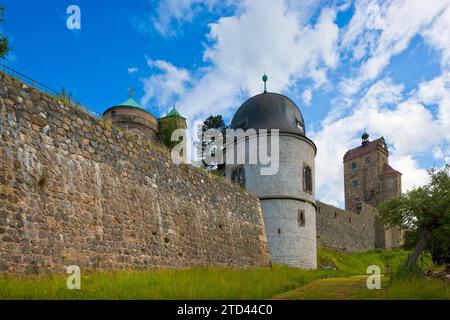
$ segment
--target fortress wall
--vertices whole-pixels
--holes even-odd
[[[268,248],[259,201],[244,191],[221,178],[209,176],[189,166],[175,166],[171,161],[167,150],[158,147],[139,137],[111,127],[107,122],[98,121],[82,111],[62,103],[0,72],[0,271],[13,273],[64,272],[64,266],[75,264],[86,269],[120,269],[158,267],[225,266],[241,267],[269,265]]]
[[[362,209],[359,213],[343,210],[327,204],[317,201],[318,210],[317,211],[317,235],[319,247],[327,248],[341,252],[363,252],[375,249],[376,209],[362,202]]]

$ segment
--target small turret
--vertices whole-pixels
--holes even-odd
[[[364,147],[368,145],[370,141],[370,139],[369,141],[370,136],[365,130],[364,132],[361,138],[362,138],[362,146]]]

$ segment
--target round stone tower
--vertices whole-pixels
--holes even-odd
[[[142,107],[131,97],[128,100],[116,106],[110,108],[105,111],[102,116],[103,119],[110,121],[117,127],[142,135],[153,141],[159,141],[157,136],[158,128],[158,121],[151,113]]]
[[[249,146],[245,148],[246,158],[245,164],[229,164],[227,161],[226,174],[228,178],[238,183],[248,191],[260,199],[263,212],[272,263],[284,264],[307,269],[317,269],[316,209],[314,185],[316,146],[306,135],[304,119],[299,109],[293,101],[281,94],[269,93],[265,90],[263,94],[252,97],[239,108],[232,121],[231,128],[245,130],[254,129],[258,132],[262,129],[279,129],[279,171],[274,175],[262,175],[260,169],[268,166],[260,163],[259,156],[257,164],[248,164],[249,154],[252,150],[250,142],[256,135],[248,135],[242,139],[237,139],[226,148],[233,148],[237,152],[239,144],[247,142]]]

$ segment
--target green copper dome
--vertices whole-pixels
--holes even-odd
[[[129,99],[122,103],[117,106],[121,106],[132,107],[143,109],[144,109],[140,104],[136,102],[133,98],[129,98]]]
[[[171,109],[172,110],[168,112],[167,116],[176,116],[181,117],[180,113],[178,111],[175,106]]]

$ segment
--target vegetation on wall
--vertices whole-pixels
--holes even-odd
[[[183,128],[181,119],[177,116],[169,116],[159,119],[160,123],[158,133],[159,138],[160,138],[164,145],[170,149],[174,148],[175,146],[181,142],[182,141],[172,141],[172,135],[175,130]]]
[[[8,38],[0,33],[0,58],[4,59],[7,55],[10,50]],[[4,22],[3,15],[4,11],[4,7],[0,6],[0,23]]]
[[[450,167],[449,165],[440,170],[433,169],[429,171],[430,177],[430,183],[424,186],[416,188],[384,203],[379,206],[380,214],[382,219],[386,224],[391,225],[400,226],[407,231],[408,239],[407,243],[414,243],[414,248],[408,260],[407,267],[411,270],[424,250],[429,250],[433,256],[434,260],[448,260],[450,255]]]

